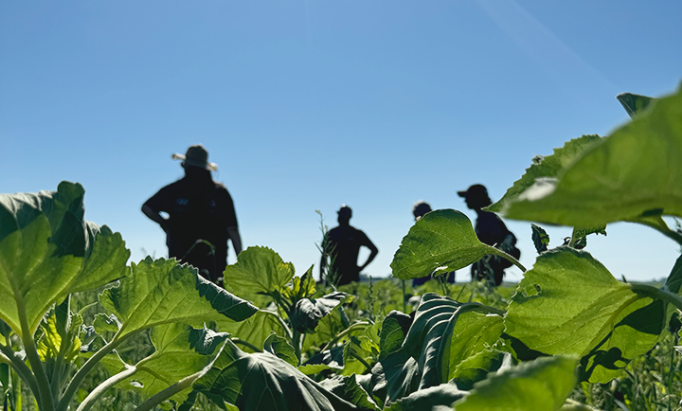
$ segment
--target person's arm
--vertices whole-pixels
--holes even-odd
[[[363,245],[369,248],[370,250],[370,254],[367,260],[363,265],[359,267],[359,271],[361,272],[374,260],[378,253],[378,250],[376,246],[366,237],[366,241]]]
[[[227,228],[227,232],[228,236],[232,242],[233,248],[234,246],[235,253],[237,256],[241,253],[242,249],[242,244],[240,235],[239,230],[237,226],[230,226],[228,227]]]
[[[159,224],[164,231],[164,232],[168,232],[168,220],[161,216],[159,212],[146,203],[142,207],[142,212],[149,218],[153,221]]]

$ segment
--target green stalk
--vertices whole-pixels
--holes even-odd
[[[682,245],[682,233],[670,229],[666,222],[665,222],[660,215],[655,217],[642,217],[634,219],[628,220],[628,221],[644,225],[654,229],[658,231],[664,235]]]
[[[644,284],[629,283],[632,291],[638,294],[647,296],[655,299],[659,299],[664,301],[675,306],[678,310],[682,310],[682,298],[679,296],[670,292],[669,291]]]
[[[131,366],[125,370],[109,378],[96,387],[83,401],[78,407],[76,411],[88,411],[100,398],[107,390],[119,382],[127,378],[136,373],[137,367]]]
[[[87,360],[70,381],[67,388],[57,406],[56,411],[66,411],[71,400],[75,394],[84,378],[99,362],[103,358],[129,337],[136,334],[136,332],[128,335],[120,339],[114,339],[95,353],[92,357]]]
[[[496,255],[504,258],[509,261],[516,266],[523,272],[525,273],[527,270],[519,261],[512,256],[503,251],[498,249],[494,247],[488,246],[488,254]]]
[[[349,334],[357,329],[364,329],[372,324],[368,322],[364,321],[353,324],[340,333],[335,337],[321,349],[321,352],[324,352],[340,340],[346,335]]]
[[[295,354],[298,360],[298,365],[301,365],[302,337],[301,339],[302,333],[294,329],[293,334],[292,343],[295,350]]]
[[[196,380],[204,374],[204,370],[202,370],[185,378],[163,390],[148,399],[135,409],[135,411],[147,411],[151,410],[156,406],[160,404],[174,395],[186,389],[191,387]]]
[[[277,320],[284,329],[286,333],[288,338],[291,342],[293,341],[293,337],[292,332],[281,317],[277,314],[270,311],[264,310],[259,310],[259,313],[260,312],[271,315],[272,316]]]
[[[17,357],[15,353],[10,347],[0,344],[0,351],[10,360],[13,367],[21,379],[22,379],[28,384],[30,388],[33,393],[37,394],[39,391],[35,377],[29,367],[22,360]]]
[[[46,372],[35,345],[26,316],[23,300],[17,299],[18,310],[20,318],[22,333],[22,340],[27,357],[32,368],[37,382],[38,393],[41,404],[41,410],[51,411],[55,410],[54,401],[52,396],[51,385],[47,377]]]
[[[402,288],[403,312],[406,312],[406,282],[405,280],[401,280],[402,282]]]
[[[242,340],[238,338],[230,338],[233,343],[245,346],[256,352],[261,352],[263,351],[254,345],[246,341]]]

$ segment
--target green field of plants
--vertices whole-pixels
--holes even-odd
[[[682,230],[670,227],[664,217],[682,217],[682,92],[658,99],[628,94],[618,97],[633,119],[607,137],[587,135],[572,140],[545,157],[536,157],[523,175],[491,209],[510,219],[532,221],[537,260],[528,269],[508,254],[479,241],[467,216],[455,210],[437,210],[425,215],[408,231],[393,259],[391,279],[334,288],[315,283],[311,268],[297,275],[292,264],[267,247],[248,247],[224,273],[225,289],[202,278],[193,267],[150,257],[132,264],[121,234],[84,220],[84,188],[79,184],[62,182],[56,191],[0,195],[0,380],[5,410],[79,411],[96,410],[393,410],[681,410],[682,378],[679,346],[682,273],[682,258],[670,262],[670,273],[649,273],[652,278],[668,277],[660,286],[619,281],[585,248],[591,234],[608,232],[608,224],[621,221],[645,225],[682,245]],[[417,289],[409,287],[410,279],[462,269],[491,253],[507,259],[525,273],[517,287],[490,288],[484,283],[452,285],[436,279]],[[542,224],[574,226],[572,238],[565,245],[552,249]]]

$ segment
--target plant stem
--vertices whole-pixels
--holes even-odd
[[[488,251],[488,253],[502,257],[509,261],[516,266],[523,272],[525,273],[527,270],[517,259],[503,251],[491,246],[489,246]]]
[[[41,404],[41,410],[51,411],[55,410],[55,407],[52,395],[51,386],[48,380],[46,372],[36,348],[23,307],[19,309],[22,332],[22,340],[26,354],[36,379],[39,397]],[[17,303],[19,306],[19,299]]]
[[[403,312],[406,312],[406,282],[405,280],[401,280],[402,282],[402,288]]]
[[[682,298],[679,296],[668,291],[644,284],[628,283],[630,286],[633,292],[653,298],[662,300],[675,306],[677,309],[682,310]]]
[[[15,353],[10,347],[0,344],[0,350],[11,362],[14,368],[17,373],[29,386],[32,392],[37,393],[39,392],[36,379],[29,367],[22,360],[17,357]]]
[[[245,346],[256,352],[261,352],[263,351],[254,345],[246,341],[242,340],[238,338],[233,338],[231,339],[233,343]]]
[[[660,215],[656,217],[642,217],[634,219],[628,220],[628,221],[640,224],[647,226],[656,230],[675,241],[682,246],[682,233],[670,229],[666,222],[665,222]]]
[[[266,310],[260,310],[258,311],[272,316],[279,322],[279,323],[283,328],[285,331],[290,342],[293,342],[293,337],[291,329],[287,326],[283,319],[276,313]]]
[[[137,411],[148,411],[153,409],[157,405],[183,390],[189,388],[197,379],[203,375],[204,370],[202,370],[185,378],[161,391],[144,402],[134,410]]]
[[[136,373],[137,369],[136,367],[132,366],[125,370],[109,378],[96,387],[83,401],[78,407],[76,411],[88,411],[100,398],[109,388],[121,381]]]
[[[293,330],[293,335],[292,342],[295,350],[295,354],[298,360],[298,365],[301,365],[301,360],[302,342],[301,335],[302,335],[299,331],[295,330]]]
[[[340,333],[322,348],[321,352],[324,352],[340,340],[346,335],[349,334],[357,329],[363,329],[371,325],[369,322],[364,321],[353,324],[346,329]]]
[[[57,406],[56,411],[66,411],[73,396],[76,392],[85,376],[99,363],[99,361],[116,348],[119,344],[132,335],[137,333],[132,333],[120,339],[114,339],[95,353],[92,357],[87,360],[70,381],[65,392],[64,393]]]

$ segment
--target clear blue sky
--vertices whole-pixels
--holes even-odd
[[[180,166],[170,155],[202,142],[221,169],[213,178],[225,183],[233,196],[244,244],[270,246],[301,273],[319,259],[314,242],[321,240],[317,210],[323,211],[328,225],[335,225],[336,211],[343,202],[355,210],[351,224],[364,230],[381,251],[365,272],[379,278],[390,274],[389,262],[412,223],[411,206],[420,198],[437,208],[457,208],[470,214],[456,193],[474,183],[485,183],[495,201],[524,171],[535,154],[548,154],[567,140],[585,134],[607,134],[628,118],[614,96],[623,91],[658,96],[675,90],[682,79],[680,0],[645,2],[628,0],[551,2],[537,0],[391,1],[161,1],[4,1],[0,5],[0,192],[55,190],[60,180],[78,181],[86,187],[86,218],[121,232],[137,261],[146,252],[166,256],[164,232],[140,213],[141,204],[157,190],[183,176]],[[678,246],[651,230],[622,223],[607,227],[608,236],[589,240],[588,249],[619,277],[642,280],[666,276],[678,255]],[[528,222],[508,222],[519,239],[523,264],[531,266],[535,257]],[[569,229],[549,229],[556,246]],[[468,268],[457,273],[460,281],[468,277]],[[519,272],[511,272],[507,280],[520,280]]]

